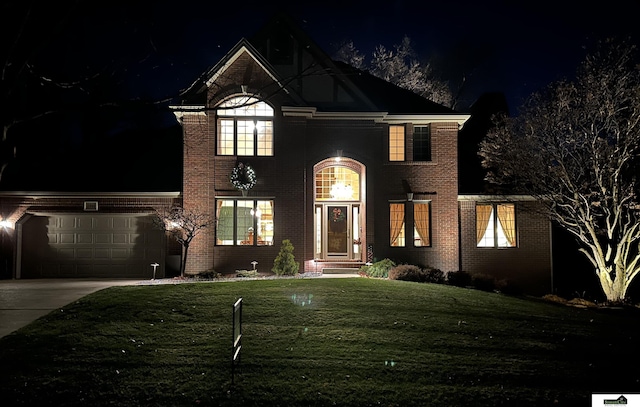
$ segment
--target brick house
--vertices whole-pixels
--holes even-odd
[[[284,239],[291,240],[302,271],[331,273],[357,268],[368,262],[389,258],[394,261],[438,268],[444,271],[464,270],[473,273],[489,274],[525,285],[529,293],[551,292],[551,238],[549,221],[530,209],[537,204],[523,197],[459,194],[458,153],[459,132],[471,116],[442,106],[332,59],[285,16],[275,16],[251,40],[241,39],[216,65],[199,77],[172,108],[183,132],[183,182],[181,194],[141,197],[157,201],[145,203],[146,207],[182,203],[184,207],[215,215],[216,225],[194,240],[190,248],[186,273],[212,270],[223,273],[250,268],[255,260],[260,271],[269,271]],[[123,205],[130,209],[141,204],[138,197]],[[251,183],[250,189],[237,189],[240,183]],[[0,196],[6,208],[6,200],[24,197]],[[22,267],[18,258],[12,274]],[[24,229],[15,241],[25,240]],[[164,244],[164,253],[175,253]],[[92,197],[76,197],[80,203]],[[232,174],[239,174],[233,185]],[[38,212],[27,208],[22,213]]]
[[[290,239],[304,271],[334,272],[384,258],[451,271],[460,269],[525,282],[532,291],[549,292],[551,281],[550,223],[528,209],[536,204],[521,197],[469,195],[458,194],[458,132],[471,117],[434,103],[332,59],[285,17],[276,17],[250,40],[242,39],[219,62],[196,81],[173,110],[183,127],[184,143],[183,205],[217,215],[217,227],[192,247],[187,269],[193,271],[211,268],[221,272],[250,268],[250,261],[257,261],[260,269],[269,271],[283,239]],[[243,193],[230,182],[230,174],[239,165],[251,167],[255,173],[255,186]],[[516,271],[514,261],[522,264]]]

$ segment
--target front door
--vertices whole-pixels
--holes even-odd
[[[364,189],[361,183],[364,173],[364,166],[355,160],[340,157],[333,159],[328,159],[314,165],[314,258],[323,260],[336,261],[362,261],[362,243],[361,236],[366,235],[364,229]]]
[[[360,205],[351,203],[327,203],[327,204],[316,204],[316,219],[315,223],[316,231],[316,257],[321,259],[342,261],[347,260],[361,260],[360,241]]]
[[[327,250],[327,257],[337,259],[350,259],[349,239],[351,232],[349,211],[350,205],[326,205],[326,220],[327,228],[325,235]]]

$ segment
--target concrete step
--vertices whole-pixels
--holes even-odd
[[[359,270],[359,268],[348,268],[332,267],[322,268],[322,273],[325,274],[357,274]]]

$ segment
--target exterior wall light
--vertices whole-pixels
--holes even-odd
[[[8,220],[3,220],[1,221],[0,222],[0,228],[7,229],[12,228],[12,222]]]

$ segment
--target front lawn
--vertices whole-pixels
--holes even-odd
[[[585,309],[449,286],[362,278],[334,279],[286,279],[164,285],[115,287],[92,294],[0,340],[0,405],[40,406],[269,406],[498,406],[589,405],[592,392],[627,392],[640,390],[640,371],[632,363],[638,355],[637,316],[622,310]],[[242,296],[244,337],[240,365],[231,386],[232,304]]]

